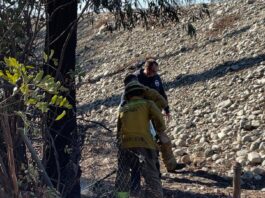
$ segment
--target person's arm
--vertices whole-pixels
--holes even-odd
[[[154,125],[158,135],[159,135],[159,134],[164,132],[166,128],[165,122],[163,118],[163,116],[161,112],[158,107],[157,107],[153,101],[148,101],[149,105],[150,119]]]
[[[159,92],[154,89],[152,89],[146,86],[144,86],[144,97],[149,100],[152,100],[157,106],[160,110],[164,109],[168,106],[168,102],[167,101]]]
[[[121,123],[120,114],[118,115],[117,126],[117,133],[116,138],[118,148],[119,147],[121,143]]]
[[[168,101],[167,96],[165,92],[161,78],[158,76],[158,78],[160,85],[159,93],[164,97],[166,101]],[[169,106],[167,105],[164,109],[165,113],[168,114],[170,113]]]
[[[121,98],[120,103],[118,107],[118,110],[124,105],[126,101],[125,100],[125,92],[123,92]]]

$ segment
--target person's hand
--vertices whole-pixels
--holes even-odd
[[[171,117],[170,113],[165,113],[165,117],[166,123],[169,123],[171,119]]]

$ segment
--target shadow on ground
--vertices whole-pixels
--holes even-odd
[[[213,187],[224,188],[228,187],[232,185],[231,179],[228,179],[224,177],[217,175],[218,174],[208,173],[209,172],[198,170],[200,171],[185,171],[177,172],[176,177],[162,177],[162,179],[164,179],[169,183],[178,183],[195,184],[208,187]],[[190,176],[187,178],[182,176],[188,176],[186,175]],[[179,177],[180,175],[181,173],[181,177]]]
[[[191,85],[196,83],[206,81],[215,78],[219,78],[224,76],[229,73],[236,72],[253,67],[262,62],[265,61],[265,54],[261,54],[255,57],[249,57],[240,59],[236,61],[228,61],[222,64],[220,64],[213,68],[196,74],[190,74],[178,76],[176,79],[170,82],[166,82],[164,85],[166,90],[171,88],[175,88],[185,86]]]
[[[114,187],[114,183],[109,181],[101,181],[100,183],[95,183],[97,184],[93,185],[90,184],[89,188],[85,186],[83,186],[82,193],[82,198],[115,198],[115,194],[113,191]],[[208,193],[201,193],[189,191],[184,191],[176,189],[171,189],[163,188],[164,198],[181,198],[179,197],[188,198],[231,198],[231,197],[220,193],[216,194]],[[132,198],[136,198],[138,197],[134,197]]]

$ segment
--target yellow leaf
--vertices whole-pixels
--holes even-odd
[[[57,95],[54,95],[51,100],[51,104],[55,104],[58,97]]]
[[[64,105],[67,101],[67,99],[65,98],[60,102],[59,106],[61,107],[64,106]]]
[[[33,66],[26,66],[26,69],[33,69],[35,67]]]
[[[55,120],[57,121],[62,119],[66,114],[66,113],[65,109],[61,114],[57,116]]]
[[[22,84],[22,87],[21,85],[20,89],[23,94],[27,94],[29,91],[28,85],[26,84]]]
[[[11,57],[7,58],[5,56],[4,61],[5,62],[7,66],[12,67],[13,67],[17,68],[21,66],[21,65],[16,59]]]
[[[27,101],[27,105],[35,105],[37,102],[37,100],[33,98],[31,98]]]
[[[15,73],[13,76],[8,70],[5,71],[7,78],[7,80],[12,84],[16,84],[16,82],[19,78],[19,74]]]

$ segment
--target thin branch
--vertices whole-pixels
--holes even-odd
[[[39,170],[40,169],[44,179],[46,185],[50,187],[53,187],[53,185],[43,165],[39,159],[36,152],[27,136],[25,135],[23,130],[20,129],[20,134],[24,142],[27,146],[29,150],[30,154],[31,152],[32,157],[36,162],[38,166]]]
[[[108,131],[113,133],[114,132],[103,124],[103,123],[95,121],[89,120],[82,118],[77,118],[78,120],[82,120],[83,121],[92,123],[96,124],[100,126]]]
[[[49,134],[49,137],[51,141],[52,146],[54,150],[54,155],[56,163],[57,172],[58,174],[57,183],[56,190],[59,191],[61,176],[60,167],[59,156],[57,151],[56,148],[53,137],[52,138],[51,134]]]

